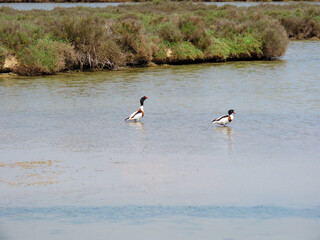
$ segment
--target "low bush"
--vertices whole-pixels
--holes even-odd
[[[170,48],[172,52],[172,56],[169,61],[170,62],[187,62],[191,61],[200,60],[204,58],[204,56],[203,52],[194,46],[191,42],[187,41],[183,41],[181,42],[168,44],[169,50]]]
[[[232,39],[226,38],[215,39],[213,45],[209,48],[208,48],[206,53],[209,59],[221,61],[225,61],[227,59],[239,59],[237,58],[246,59],[254,58],[260,59],[264,56],[262,43],[256,39],[253,35],[249,34],[240,35],[236,36]]]
[[[264,13],[278,20],[285,29],[289,38],[298,40],[315,38],[320,39],[320,6],[313,4],[306,4],[298,3],[300,4],[286,5],[280,7],[269,5],[261,5],[260,8],[263,9]]]
[[[172,42],[179,42],[183,40],[183,36],[178,26],[175,24],[169,21],[170,22],[166,22],[161,25],[159,30],[158,33],[159,37],[165,41]]]
[[[311,17],[302,18],[298,18],[300,17],[292,16],[294,17],[285,18],[281,19],[281,22],[285,29],[287,29],[287,33],[289,38],[294,39],[298,39],[298,40],[314,38],[320,38],[320,24],[315,21],[316,20],[309,18]]]
[[[56,41],[53,41],[47,38],[39,39],[36,43],[31,45],[23,50],[16,55],[18,59],[20,64],[13,70],[17,73],[21,75],[31,75],[48,74],[52,74],[64,70],[69,67],[72,67],[75,61],[75,55],[73,51],[73,47],[67,44]]]
[[[113,69],[118,68],[122,61],[119,46],[110,38],[110,33],[108,34],[106,22],[100,19],[91,17],[71,17],[63,17],[60,21],[56,21],[51,27],[50,32],[52,32],[52,36],[74,46],[79,68],[104,68]]]
[[[119,19],[119,21],[114,22],[111,26],[111,37],[115,39],[115,41],[124,54],[126,63],[129,65],[135,65],[146,64],[152,60],[152,56],[155,49],[154,42],[152,39],[152,35],[150,35],[143,24],[142,20],[136,15],[128,14]]]
[[[15,20],[11,21],[3,21],[0,25],[0,43],[10,49],[20,50],[20,49],[24,48],[34,42],[35,39],[38,39],[43,37],[44,35],[41,26],[39,26],[18,20]]]

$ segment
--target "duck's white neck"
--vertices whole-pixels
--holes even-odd
[[[143,112],[144,109],[143,108],[143,105],[141,105],[140,108]]]

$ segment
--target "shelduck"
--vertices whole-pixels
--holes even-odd
[[[145,100],[149,98],[145,96],[143,96],[140,100],[140,105],[141,105],[139,109],[140,110],[138,110],[134,112],[128,117],[124,120],[127,121],[133,121],[137,122],[139,120],[144,116],[144,112],[143,105]]]
[[[234,118],[233,114],[235,114],[234,109],[233,111],[232,109],[228,111],[228,115],[225,115],[220,117],[213,120],[212,123],[222,125],[225,127],[225,125],[231,122]]]

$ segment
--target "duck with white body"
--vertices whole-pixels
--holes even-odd
[[[235,114],[234,109],[233,111],[232,109],[228,111],[228,115],[225,115],[220,117],[213,120],[212,123],[220,125],[223,125],[225,128],[225,125],[231,122],[234,118],[233,114],[234,115]]]
[[[134,121],[136,122],[140,120],[144,115],[144,110],[143,105],[145,100],[149,98],[145,96],[140,99],[140,106],[139,110],[138,110],[134,112],[128,117],[124,120],[127,121]]]

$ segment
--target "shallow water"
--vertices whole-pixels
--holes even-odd
[[[286,56],[276,61],[267,61],[214,63],[146,68],[108,72],[82,73],[30,78],[0,78],[0,239],[106,239],[180,239],[233,239],[320,239],[320,163],[319,159],[320,129],[319,117],[320,97],[320,41],[291,42]],[[124,118],[139,107],[139,98],[144,95],[150,97],[145,102],[145,116],[140,123],[125,123]],[[225,114],[232,107],[236,113],[234,121],[226,128],[211,125],[212,119]]]

